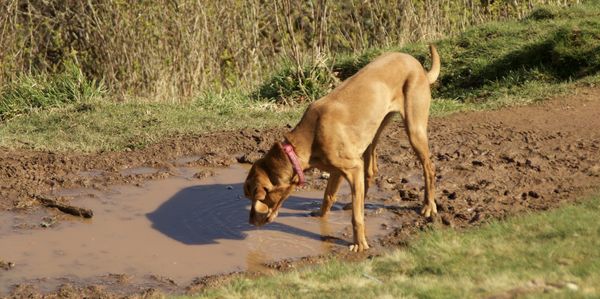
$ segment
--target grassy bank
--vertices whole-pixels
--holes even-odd
[[[219,92],[202,92],[190,100],[183,101],[179,98],[157,101],[142,98],[118,97],[109,92],[105,82],[90,80],[72,64],[65,64],[64,71],[54,76],[26,75],[0,89],[0,146],[67,151],[72,150],[90,152],[141,147],[175,134],[196,134],[216,130],[228,130],[247,127],[265,127],[296,123],[307,103],[326,93],[342,80],[351,75],[383,51],[398,50],[413,54],[427,65],[429,57],[425,43],[415,43],[402,48],[369,48],[358,54],[341,54],[315,64],[305,64],[299,73],[293,64],[281,67],[261,83],[250,89],[238,87]],[[584,4],[567,9],[541,8],[521,20],[506,22],[494,22],[471,28],[456,36],[436,41],[442,60],[442,72],[439,81],[433,88],[434,100],[431,113],[435,116],[466,110],[489,109],[511,105],[529,103],[572,91],[578,86],[593,86],[600,83],[600,1],[589,1]]]
[[[361,263],[346,263],[333,259],[322,266],[256,279],[237,279],[220,288],[209,290],[195,298],[429,298],[505,298],[523,297],[528,298],[546,297],[557,298],[598,298],[600,294],[600,249],[600,195],[576,205],[563,207],[552,211],[511,218],[505,221],[497,221],[463,232],[447,229],[423,232],[406,248]]]

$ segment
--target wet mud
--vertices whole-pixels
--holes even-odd
[[[10,270],[0,269],[0,285],[14,296],[38,296],[44,294],[120,296],[126,294],[146,294],[193,292],[227,279],[227,275],[211,275],[211,262],[191,248],[210,248],[226,242],[241,244],[229,257],[226,250],[214,250],[215,260],[236,261],[222,268],[223,272],[289,268],[301,256],[317,256],[303,259],[308,264],[319,262],[324,252],[331,250],[344,259],[349,255],[340,249],[351,239],[349,213],[340,209],[349,199],[348,195],[342,195],[330,222],[329,235],[320,225],[321,219],[306,216],[313,208],[317,210],[326,182],[318,171],[308,173],[309,186],[284,204],[285,214],[273,223],[257,230],[247,226],[247,201],[238,198],[222,205],[218,200],[209,204],[195,202],[196,192],[215,193],[214,197],[241,196],[238,162],[250,163],[260,156],[290,128],[276,129],[213,133],[201,136],[180,136],[144,149],[118,153],[76,154],[0,149],[0,214],[0,261],[15,263]],[[600,89],[582,88],[573,95],[532,105],[485,112],[468,112],[431,120],[429,131],[431,150],[436,169],[436,198],[440,215],[432,223],[461,229],[527,211],[545,210],[571,203],[598,189],[600,182]],[[362,257],[405,244],[413,233],[432,224],[418,215],[423,191],[420,166],[416,160],[400,123],[394,122],[384,132],[378,150],[380,171],[376,179],[377,189],[368,195],[367,223],[375,249]],[[34,195],[51,195],[64,202],[93,208],[96,216],[90,221],[83,221],[40,206]],[[85,248],[92,233],[71,238],[55,237],[69,230],[95,229],[100,227],[125,243],[95,245],[94,253]],[[131,257],[100,270],[85,272],[85,258],[68,260],[59,250],[78,250],[102,261],[102,255]],[[59,248],[47,252],[47,260],[56,260],[56,265],[44,264],[35,256],[7,249],[20,243],[29,235],[48,248]],[[165,250],[180,250],[181,260],[177,254],[155,257],[150,254],[159,237]],[[178,180],[176,189],[150,187],[157,181]],[[282,246],[277,252],[307,251],[291,255],[280,255],[268,249],[275,242]],[[232,165],[237,179],[223,183]],[[145,234],[136,234],[136,225],[144,225]],[[40,266],[33,275],[23,269]],[[175,260],[181,266],[169,272]],[[51,267],[61,268],[63,272],[52,272]],[[146,262],[150,258],[156,259],[156,264]],[[182,169],[195,170],[182,174]],[[61,241],[73,246],[60,246]]]

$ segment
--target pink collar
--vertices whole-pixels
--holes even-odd
[[[286,141],[281,144],[283,145],[282,146],[284,151],[287,155],[289,159],[292,164],[294,172],[298,175],[299,179],[299,186],[301,187],[305,184],[305,179],[303,171],[297,156],[292,145]]]

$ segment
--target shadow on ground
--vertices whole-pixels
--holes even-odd
[[[307,198],[292,196],[284,202],[284,208],[294,212],[280,212],[278,218],[274,222],[258,228],[248,223],[250,201],[242,196],[242,184],[228,185],[214,184],[212,185],[200,185],[186,188],[178,192],[154,211],[145,215],[152,223],[152,227],[167,236],[182,243],[190,245],[207,244],[215,244],[219,239],[242,240],[247,236],[246,232],[258,229],[273,230],[280,231],[317,240],[322,240],[328,237],[281,223],[278,219],[288,217],[308,217],[310,212],[320,206],[320,198]]]

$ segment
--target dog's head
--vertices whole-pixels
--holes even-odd
[[[273,150],[283,151],[276,145],[266,157],[256,161],[250,170],[248,175],[244,184],[244,193],[247,198],[251,200],[251,207],[249,221],[252,225],[260,226],[273,221],[277,217],[279,209],[285,200],[293,190],[295,183],[280,177],[278,167],[289,167],[289,165],[282,165],[282,163],[276,163],[277,159],[273,159]]]

